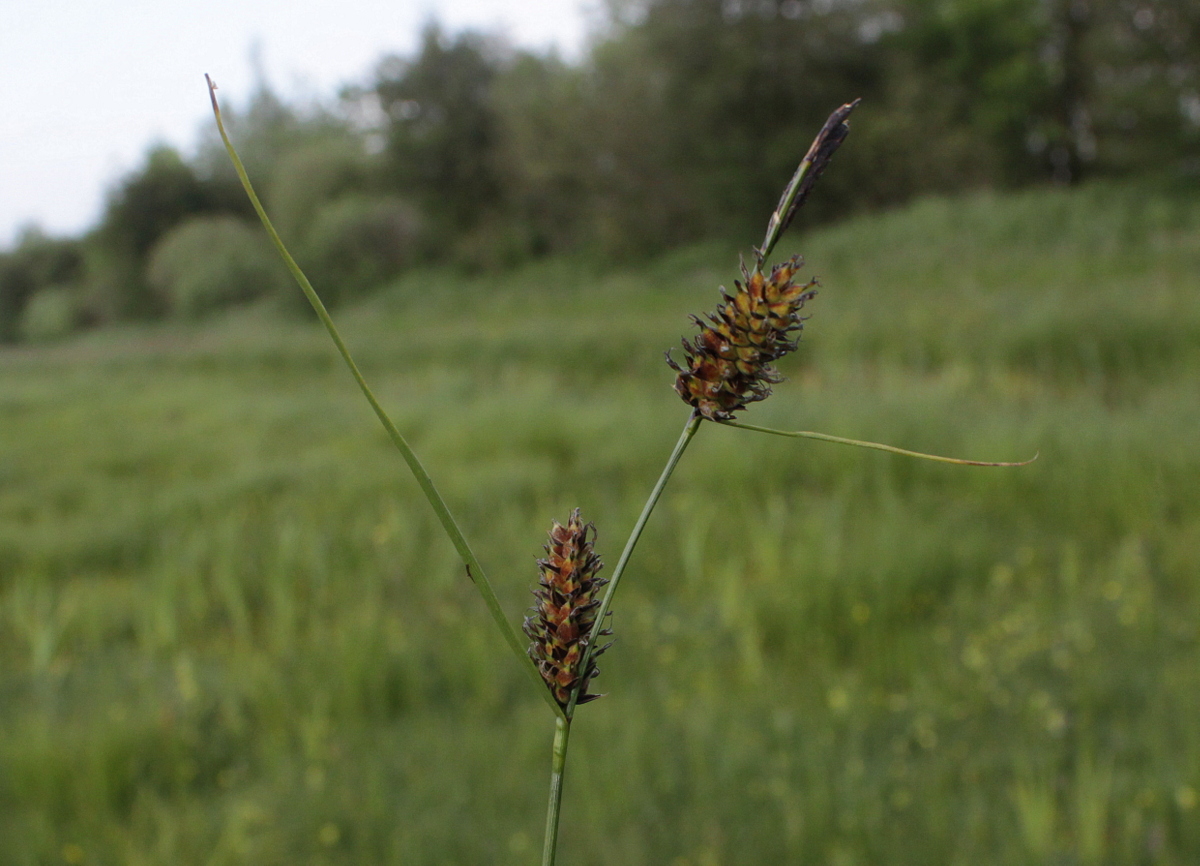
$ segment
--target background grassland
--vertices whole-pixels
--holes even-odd
[[[825,283],[786,383],[746,419],[985,459],[1041,458],[1023,470],[966,469],[704,426],[649,528],[615,608],[617,643],[602,663],[604,700],[580,712],[568,774],[562,849],[569,864],[1191,864],[1200,860],[1200,299],[1200,204],[1138,186],[932,200],[793,239]],[[552,724],[504,648],[424,502],[317,327],[258,308],[206,325],[109,330],[55,346],[4,350],[0,364],[0,864],[534,863],[540,839]],[[687,415],[660,355],[736,275],[733,248],[693,246],[637,270],[599,273],[579,261],[555,260],[496,277],[439,270],[414,274],[338,317],[355,353],[457,513],[514,620],[524,608],[549,519],[582,505],[610,564]]]

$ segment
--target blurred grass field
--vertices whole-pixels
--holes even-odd
[[[609,696],[579,711],[567,779],[560,858],[567,864],[710,866],[714,864],[1196,864],[1200,849],[1200,202],[1143,187],[1102,186],[932,201],[784,239],[824,282],[785,384],[745,420],[993,461],[1041,457],[1025,469],[969,469],[704,425],[649,527],[614,606],[616,640],[595,686]],[[0,864],[529,864],[538,860],[548,775],[552,717],[508,654],[418,490],[316,324],[253,308],[210,324],[101,331],[70,342],[0,352]],[[335,314],[353,351],[457,514],[514,621],[524,612],[549,521],[580,505],[610,566],[687,416],[662,357],[736,275],[736,248],[713,244],[685,249],[640,269],[600,271],[561,259],[500,276],[414,273],[367,303]]]

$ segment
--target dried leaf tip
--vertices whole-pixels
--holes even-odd
[[[579,687],[578,705],[595,699],[600,696],[588,693],[589,682],[599,673],[594,661],[609,645],[598,648],[589,658],[586,670],[580,669],[600,603],[597,593],[608,581],[597,576],[603,565],[593,548],[595,525],[582,523],[579,509],[574,509],[566,526],[554,521],[545,550],[548,556],[537,561],[541,574],[538,586],[533,592],[537,602],[524,623],[524,632],[531,640],[529,653],[556,700],[564,708],[568,706],[573,691]],[[611,631],[604,629],[599,634],[610,635]]]
[[[780,233],[786,230],[796,213],[805,201],[837,150],[849,133],[848,117],[860,103],[861,99],[856,99],[850,103],[844,104],[828,117],[823,127],[812,143],[801,164],[809,166],[783,219],[780,228]]]

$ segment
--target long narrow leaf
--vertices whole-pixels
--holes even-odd
[[[556,703],[527,653],[525,643],[508,621],[480,563],[476,558],[442,497],[414,452],[374,395],[357,366],[320,298],[303,272],[286,248],[267,215],[251,183],[243,165],[225,129],[217,100],[215,83],[206,75],[213,109],[218,129],[236,172],[254,208],[276,249],[328,332],[356,382],[390,438],[401,454],[464,564],[467,575],[475,586],[510,648],[534,683],[539,693],[557,715],[563,716],[563,711]]]
[[[721,421],[723,425],[747,430],[792,438],[803,438],[883,451],[901,455],[933,461],[961,465],[992,467],[1012,467],[1028,465],[1038,458],[1038,453],[1028,460],[1015,462],[995,462],[961,459],[913,451],[889,445],[867,441],[846,438],[810,431],[785,431],[732,421]]]

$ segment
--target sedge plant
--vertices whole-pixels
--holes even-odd
[[[741,264],[742,279],[734,282],[734,292],[723,289],[719,306],[705,317],[691,316],[699,332],[691,341],[683,340],[683,359],[666,358],[676,375],[674,389],[690,410],[681,434],[632,529],[609,578],[599,576],[604,564],[594,550],[595,528],[575,509],[564,524],[553,521],[534,594],[536,603],[523,623],[524,640],[504,613],[489,580],[446,503],[417,456],[375,396],[349,352],[323,302],[276,232],[224,127],[213,80],[206,76],[218,130],[237,174],[272,243],[329,334],[350,373],[409,468],[462,561],[466,578],[475,586],[507,645],[554,716],[550,790],[541,865],[552,866],[556,860],[564,777],[571,728],[577,708],[600,697],[590,687],[598,672],[596,660],[610,645],[607,621],[613,599],[642,533],[683,454],[704,422],[793,438],[805,438],[884,451],[924,459],[970,466],[1020,466],[1032,461],[988,462],[951,458],[810,431],[783,431],[739,422],[735,414],[767,396],[782,377],[773,363],[795,350],[806,317],[800,311],[816,294],[818,281],[797,279],[804,261],[795,254],[782,263],[768,265],[773,250],[850,130],[847,121],[859,102],[846,103],[831,114],[800,163],[769,220],[763,243],[753,250],[752,265]]]

